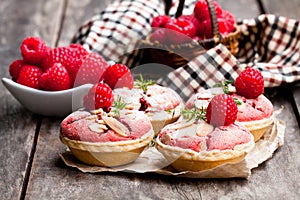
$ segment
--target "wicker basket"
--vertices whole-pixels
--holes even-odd
[[[235,55],[239,50],[239,41],[240,31],[239,27],[235,24],[235,31],[227,35],[222,36],[219,31],[216,12],[214,5],[213,0],[206,0],[210,13],[211,20],[213,31],[213,38],[195,41],[196,40],[191,40],[190,42],[178,44],[163,44],[156,41],[151,43],[150,38],[151,34],[148,35],[144,40],[140,41],[140,45],[144,50],[143,63],[158,63],[166,65],[171,67],[175,69],[179,67],[184,65],[192,59],[203,53],[207,50],[215,46],[220,43],[224,45]],[[175,17],[181,16],[184,5],[185,0],[180,0],[180,1]]]

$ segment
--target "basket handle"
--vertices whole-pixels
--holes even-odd
[[[220,34],[218,24],[216,10],[214,4],[214,0],[206,0],[209,10],[211,22],[211,26],[213,29],[213,38],[209,39],[206,39],[205,42],[213,40],[213,42],[217,43],[221,41],[222,39],[222,35]],[[179,2],[175,16],[177,18],[181,16],[182,14],[185,2],[185,0],[179,0]],[[165,12],[167,16],[168,14],[172,4],[172,0],[165,0],[166,7]]]

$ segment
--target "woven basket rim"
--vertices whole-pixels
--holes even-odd
[[[225,35],[221,35],[219,41],[215,41],[217,40],[215,38],[211,38],[202,40],[192,40],[189,42],[174,44],[167,44],[161,43],[157,41],[154,42],[150,41],[151,32],[145,39],[144,39],[140,41],[141,45],[146,48],[153,48],[153,47],[157,48],[161,48],[165,50],[174,50],[187,48],[188,49],[195,47],[197,47],[198,48],[207,43],[221,43],[224,41],[230,41],[237,40],[239,37],[241,33],[241,31],[238,25],[235,23],[234,25],[235,29],[234,31]]]

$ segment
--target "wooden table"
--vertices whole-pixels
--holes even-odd
[[[250,179],[193,179],[165,176],[151,173],[145,174],[121,173],[108,173],[90,174],[66,167],[57,154],[65,151],[65,147],[58,138],[61,118],[43,117],[29,112],[13,98],[11,94],[0,83],[0,95],[1,99],[0,114],[0,176],[0,199],[300,199],[300,136],[299,127],[300,87],[296,87],[267,89],[267,92],[276,108],[284,105],[284,110],[280,117],[286,124],[285,144],[277,150],[272,158],[253,170]],[[81,24],[92,16],[105,8],[109,1],[85,0],[76,1],[66,0],[51,0],[47,1],[31,0],[22,1],[16,0],[2,0],[0,4],[0,67],[1,77],[9,77],[8,67],[11,62],[20,56],[19,45],[26,36],[34,35],[42,37],[51,46],[61,46],[69,44],[71,38]],[[283,1],[278,0],[266,1],[247,0],[233,1],[218,0],[220,4],[234,14],[236,18],[252,18],[263,12],[276,14],[296,19],[300,19],[300,4],[298,0]]]

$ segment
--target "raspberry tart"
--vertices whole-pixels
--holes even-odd
[[[136,160],[139,155],[152,140],[154,136],[154,132],[149,118],[141,111],[124,109],[126,105],[123,101],[113,101],[113,95],[112,91],[108,85],[104,83],[99,83],[91,88],[84,100],[84,104],[89,108],[94,108],[92,109],[84,109],[76,111],[71,114],[64,119],[61,124],[61,131],[60,138],[62,143],[66,144],[75,157],[82,162],[90,165],[105,166],[112,167],[127,164]],[[91,101],[91,99],[95,100],[94,105]],[[95,97],[90,99],[91,95]]]
[[[241,122],[245,126],[249,129],[252,134],[254,135],[255,141],[258,141],[271,126],[273,124],[275,116],[274,113],[274,108],[272,103],[267,97],[263,95],[264,89],[264,82],[263,77],[259,70],[252,68],[247,68],[239,75],[235,81],[236,92],[232,94],[233,98],[242,103],[238,107],[238,112],[237,121]]]
[[[199,172],[199,171],[212,169],[228,163],[236,163],[241,162],[254,146],[254,140],[252,135],[247,128],[236,121],[237,113],[237,107],[230,95],[221,94],[213,97],[208,106],[207,112],[204,110],[201,111],[195,107],[191,109],[184,110],[182,113],[182,118],[176,122],[168,125],[163,128],[156,139],[157,144],[156,147],[164,156],[169,161],[173,167],[179,171],[188,171]],[[214,112],[208,111],[210,110],[214,110]]]
[[[120,88],[114,89],[114,97],[116,101],[119,97],[128,105],[127,108],[137,110],[143,111],[149,118],[152,124],[155,134],[157,134],[164,126],[177,120],[180,116],[180,111],[184,106],[183,100],[181,98],[175,91],[169,88],[154,84],[154,82],[149,83],[149,82],[142,80],[137,80],[135,87],[131,89],[125,88]]]
[[[186,103],[187,108],[197,107],[199,109],[207,107],[212,97],[225,92],[230,94],[234,99],[238,105],[238,111],[236,120],[249,129],[253,135],[255,141],[258,141],[271,126],[273,124],[275,116],[274,113],[274,108],[272,103],[267,97],[263,95],[264,89],[264,84],[263,77],[259,71],[253,68],[247,68],[239,75],[235,81],[234,86],[228,85],[224,87],[212,88],[206,90],[202,90],[197,93],[190,98]]]

